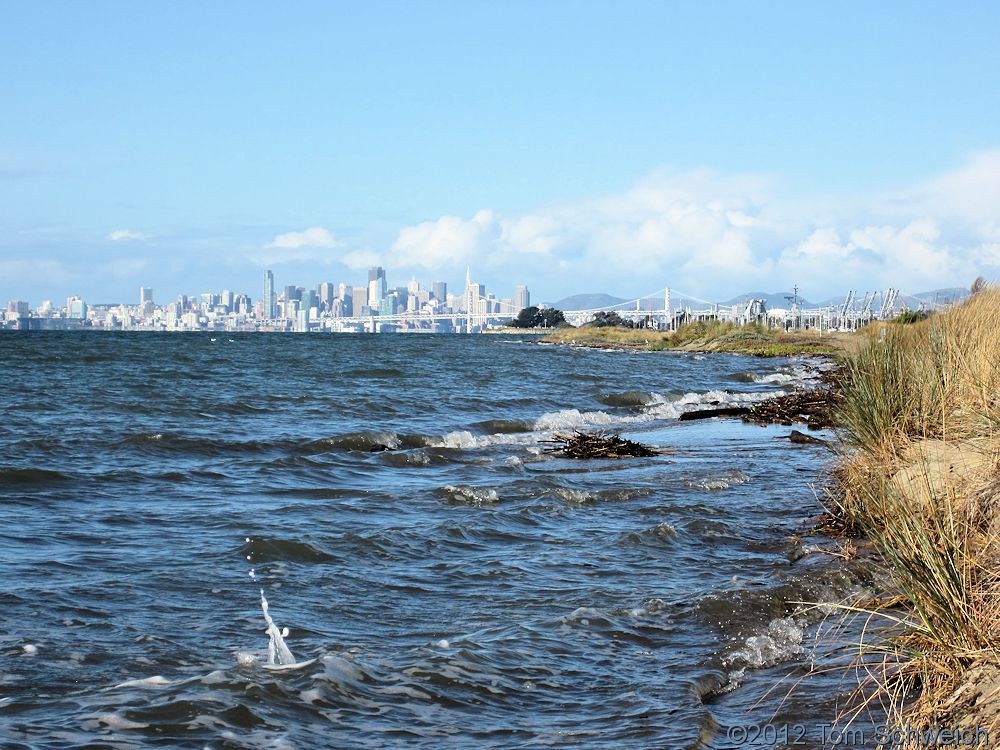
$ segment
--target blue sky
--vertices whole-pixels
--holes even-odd
[[[467,1],[387,3],[6,3],[0,32],[0,299],[57,300],[78,292],[91,301],[133,300],[141,283],[155,287],[157,300],[222,287],[259,295],[261,268],[274,268],[277,284],[364,279],[366,265],[376,261],[390,268],[390,283],[441,278],[460,285],[467,263],[491,291],[508,295],[514,283],[527,282],[538,300],[589,290],[632,296],[667,285],[713,299],[798,285],[813,298],[892,284],[913,292],[1000,274],[1000,3],[548,3]]]

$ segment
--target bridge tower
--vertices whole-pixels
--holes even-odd
[[[672,330],[671,309],[670,289],[668,285],[665,289],[664,306],[664,313],[667,331]]]

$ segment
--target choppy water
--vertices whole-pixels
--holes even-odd
[[[0,608],[0,736],[11,747],[451,747],[727,747],[726,727],[751,721],[831,721],[838,693],[852,688],[842,675],[811,679],[786,701],[784,688],[765,694],[777,680],[809,664],[817,618],[792,601],[837,601],[862,585],[862,573],[794,542],[819,510],[813,492],[829,455],[823,447],[777,441],[789,428],[757,428],[731,421],[677,422],[679,412],[709,401],[744,402],[802,384],[808,362],[715,355],[638,354],[548,347],[503,336],[266,336],[44,333],[0,335]],[[552,430],[605,427],[677,452],[652,459],[574,462],[540,453]],[[296,663],[270,667],[262,589],[275,623]]]

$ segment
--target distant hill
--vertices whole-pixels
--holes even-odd
[[[580,294],[569,296],[551,304],[551,307],[561,310],[586,310],[610,306],[622,303],[627,301],[626,299],[617,297],[603,293],[591,293],[589,294]]]
[[[929,303],[939,302],[944,303],[956,302],[964,299],[969,296],[969,289],[964,287],[952,287],[928,291],[912,295],[912,298],[918,300]]]
[[[736,305],[748,303],[751,299],[762,299],[766,300],[766,304],[769,309],[780,308],[785,309],[789,308],[791,304],[785,297],[792,297],[792,291],[786,292],[770,293],[760,292],[747,292],[724,302],[720,302],[721,305]],[[799,303],[801,308],[811,308],[816,306],[813,303],[799,296]]]
[[[903,305],[911,309],[918,309],[921,305],[932,306],[935,302],[942,304],[960,301],[968,296],[968,289],[961,287],[952,287],[923,292],[913,295],[900,295],[896,308]],[[608,307],[626,302],[628,300],[603,293],[590,293],[573,295],[552,303],[543,303],[547,306],[562,310],[584,310]],[[719,302],[721,306],[743,305],[753,299],[765,299],[768,309],[787,309],[791,303],[785,298],[793,296],[791,291],[771,293],[757,291],[741,294],[728,300]],[[818,302],[813,302],[800,296],[799,303],[803,309],[814,309],[843,306],[847,291],[843,293]],[[674,291],[671,301],[671,307],[690,305],[694,307],[705,307],[704,303],[689,299]],[[852,307],[859,307],[864,297],[864,292],[858,292]],[[662,308],[662,300],[658,297],[655,301]],[[882,298],[880,294],[876,304],[881,305]],[[649,309],[645,301],[642,309]]]

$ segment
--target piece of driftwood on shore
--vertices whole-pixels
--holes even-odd
[[[552,445],[544,449],[543,453],[556,454],[564,457],[581,459],[600,458],[650,457],[663,454],[664,451],[622,438],[616,434],[575,432],[571,434],[554,434],[552,439],[540,441]]]
[[[718,417],[748,416],[751,411],[749,407],[719,407],[715,408],[694,410],[681,413],[678,418],[679,421],[688,421]]]

